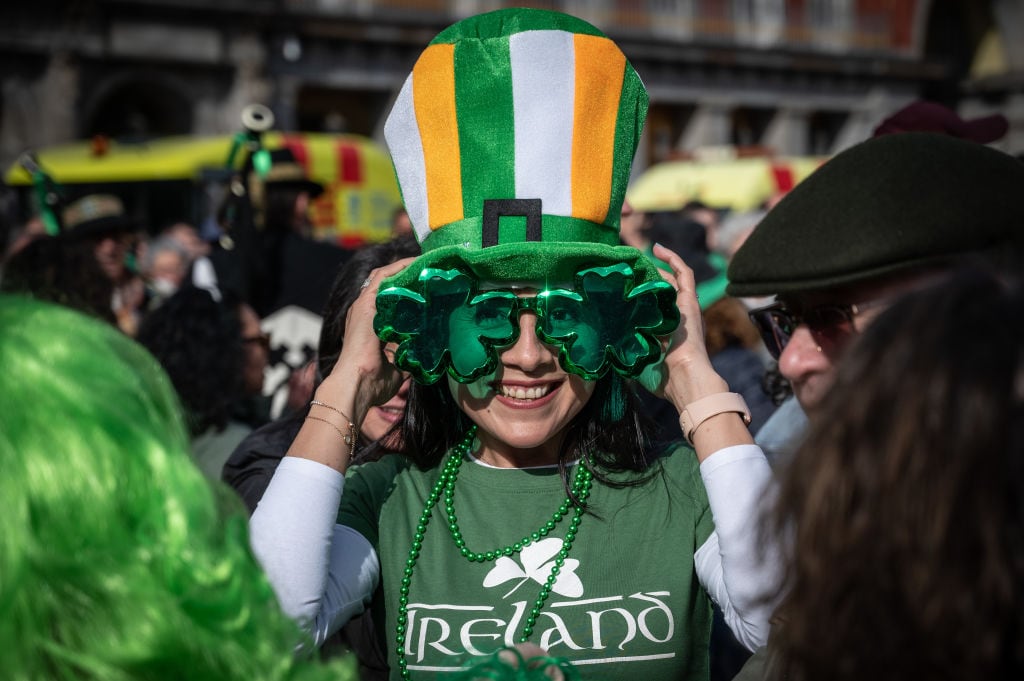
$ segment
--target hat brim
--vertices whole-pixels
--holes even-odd
[[[110,216],[82,222],[64,231],[69,238],[84,238],[110,234],[127,233],[138,231],[142,228],[139,222],[129,217],[123,216]]]
[[[1024,164],[1008,154],[970,141],[932,133],[910,132],[876,137],[840,152],[800,183],[767,214],[733,256],[728,266],[728,294],[741,297],[801,293],[850,286],[920,268],[940,267],[971,254],[981,255],[1003,249],[1018,251],[1024,244],[1024,204],[1017,198],[1024,183]]]
[[[420,274],[427,268],[442,269],[468,269],[480,282],[519,284],[534,283],[542,287],[555,287],[572,286],[576,273],[587,268],[625,262],[635,273],[635,284],[663,280],[654,262],[634,247],[572,242],[521,242],[512,244],[502,244],[478,250],[454,246],[436,248],[419,257],[399,273],[383,281],[380,288],[401,287],[418,291]]]

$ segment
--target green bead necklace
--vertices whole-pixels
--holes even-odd
[[[462,441],[453,448],[446,459],[440,476],[428,497],[416,528],[401,582],[396,630],[396,650],[401,678],[411,679],[403,651],[406,639],[410,585],[427,527],[432,516],[432,510],[442,496],[450,534],[461,555],[471,562],[491,562],[502,556],[511,556],[520,552],[524,547],[548,535],[569,512],[573,508],[573,515],[552,569],[529,612],[519,642],[526,642],[530,637],[542,607],[549,595],[573,544],[584,510],[582,506],[573,507],[571,497],[567,498],[541,527],[513,544],[487,552],[473,552],[466,544],[459,529],[453,503],[455,484],[462,461],[471,451],[477,428],[472,425]],[[592,472],[581,462],[576,468],[572,485],[572,492],[584,505],[591,492]]]

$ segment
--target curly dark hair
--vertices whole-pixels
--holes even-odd
[[[787,547],[788,570],[775,635],[777,672],[794,681],[886,679],[1024,679],[1024,290],[1020,280],[975,269],[956,273],[930,289],[911,294],[880,316],[851,348],[838,370],[836,383],[813,420],[810,433],[785,474],[770,529]]]
[[[239,312],[241,303],[230,294],[216,302],[209,291],[189,285],[182,288],[144,318],[136,339],[155,356],[168,374],[186,410],[191,433],[194,437],[210,428],[222,429],[227,425],[234,404],[243,394],[244,353]]]
[[[374,269],[407,257],[417,256],[422,252],[419,244],[412,235],[393,239],[387,242],[364,247],[352,255],[339,269],[322,312],[323,323],[318,344],[318,371],[320,380],[329,374],[341,352],[348,310],[361,292],[361,284]]]
[[[91,244],[87,242],[70,240],[62,237],[43,236],[35,239],[5,263],[0,291],[12,293],[27,294],[36,299],[54,302],[116,325],[116,319],[111,306],[114,285],[97,263]]]

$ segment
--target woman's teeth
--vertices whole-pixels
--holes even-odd
[[[519,386],[498,385],[498,390],[501,395],[508,398],[522,400],[526,399],[533,400],[543,397],[551,391],[551,384],[545,384],[545,385],[526,388]]]

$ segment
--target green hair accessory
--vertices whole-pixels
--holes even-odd
[[[383,340],[398,343],[394,362],[424,385],[434,383],[446,373],[463,384],[495,372],[499,362],[499,350],[515,343],[519,335],[518,313],[529,310],[537,315],[536,333],[543,342],[558,347],[560,364],[567,371],[593,381],[612,368],[623,376],[634,378],[662,355],[658,337],[672,332],[680,321],[673,287],[664,281],[635,284],[635,275],[630,265],[619,263],[607,266],[588,268],[575,273],[573,289],[543,288],[535,297],[521,297],[507,290],[478,291],[477,280],[459,269],[422,269],[416,291],[401,287],[391,287],[378,292],[375,330]]]

